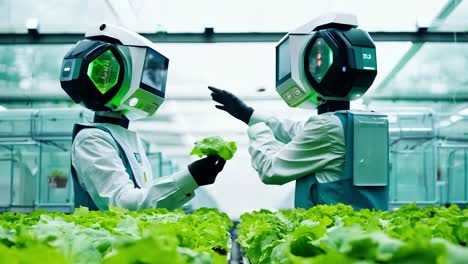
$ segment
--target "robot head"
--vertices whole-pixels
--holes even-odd
[[[74,101],[94,111],[108,111],[120,113],[130,120],[140,119],[154,115],[157,110],[164,100],[169,60],[164,56],[155,50],[152,42],[138,34],[121,27],[107,24],[103,24],[87,32],[84,40],[78,41],[72,49],[64,56],[60,78],[61,86]]]
[[[355,16],[344,14],[327,14],[316,19],[294,31],[287,34],[276,46],[276,90],[286,103],[291,107],[314,108],[326,100],[341,101],[349,101],[359,98],[366,92],[373,82],[377,74],[376,51],[373,40],[367,32],[357,28],[357,20]]]

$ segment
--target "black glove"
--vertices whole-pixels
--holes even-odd
[[[226,162],[225,160],[219,157],[215,156],[208,156],[208,157],[198,160],[188,165],[188,169],[198,185],[201,186],[206,185],[213,184],[219,172],[221,172]]]
[[[212,91],[211,95],[213,100],[222,105],[217,105],[214,107],[225,111],[234,117],[242,121],[247,124],[249,123],[251,117],[254,110],[253,108],[246,105],[243,101],[233,94],[225,90],[214,88],[216,87],[207,86]]]

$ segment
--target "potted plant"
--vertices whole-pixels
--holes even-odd
[[[65,188],[68,180],[68,176],[63,171],[58,169],[53,169],[55,170],[52,170],[48,177],[48,185],[53,188]]]

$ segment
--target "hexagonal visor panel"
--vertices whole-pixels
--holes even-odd
[[[87,74],[101,94],[107,93],[111,88],[117,84],[119,77],[120,67],[119,63],[114,55],[111,50],[107,50],[91,62],[88,67]]]
[[[321,38],[317,38],[309,54],[308,63],[309,61],[308,70],[309,72],[318,83],[320,83],[333,63],[333,51],[325,41]]]

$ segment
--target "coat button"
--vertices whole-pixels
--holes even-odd
[[[186,196],[187,197],[191,197],[193,195],[191,193],[187,193]]]

